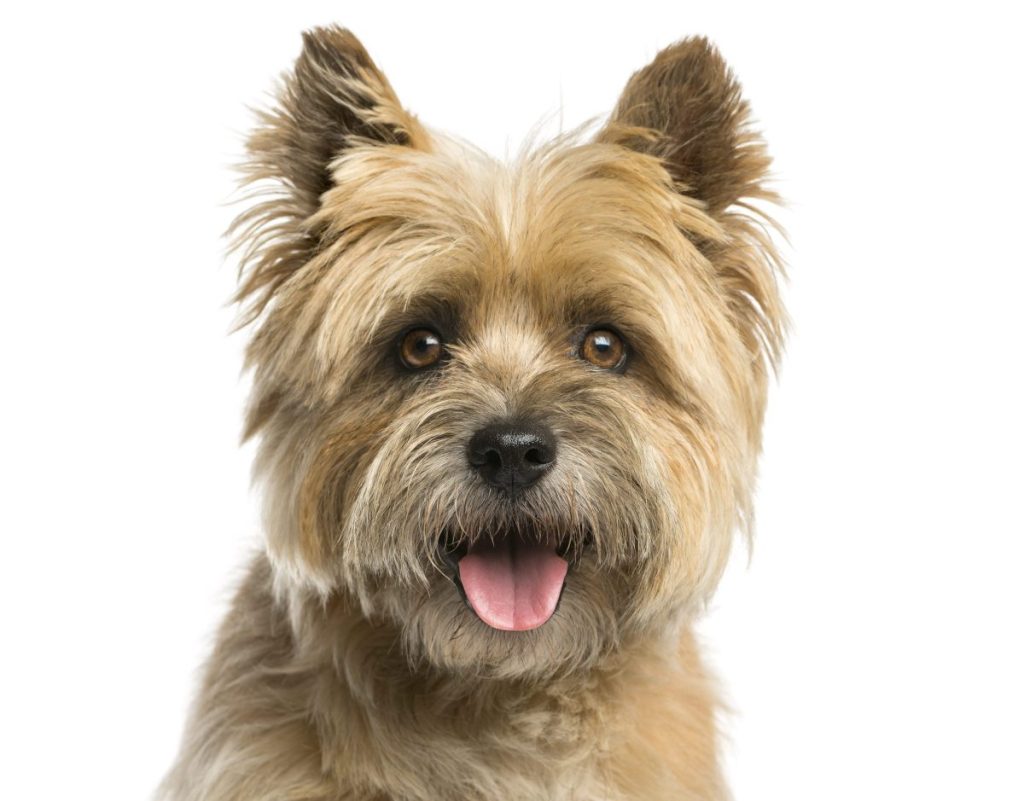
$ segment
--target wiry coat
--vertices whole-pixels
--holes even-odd
[[[768,372],[780,349],[784,316],[776,290],[776,254],[751,201],[773,199],[762,183],[769,163],[735,82],[717,53],[701,38],[670,46],[630,80],[608,124],[589,142],[570,134],[503,165],[462,143],[429,131],[400,106],[389,84],[351,33],[332,27],[311,32],[274,109],[250,140],[249,179],[270,195],[239,217],[236,227],[245,267],[239,298],[247,303],[246,321],[257,326],[248,354],[255,381],[246,434],[261,437],[257,470],[264,488],[267,549],[255,559],[219,635],[176,765],[163,784],[162,797],[183,801],[337,799],[368,801],[616,801],[727,797],[716,763],[716,692],[701,666],[690,626],[721,577],[735,530],[747,530]],[[439,537],[471,542],[509,525],[571,540],[579,553],[553,619],[531,632],[490,629],[465,606],[438,554]],[[560,439],[557,465],[540,485],[513,501],[482,487],[465,465],[466,440],[483,422],[508,417],[542,417]],[[436,370],[413,376],[395,358],[395,342],[409,327],[427,322],[445,336],[446,360]],[[598,371],[579,359],[579,333],[597,324],[613,326],[630,346],[626,371]]]

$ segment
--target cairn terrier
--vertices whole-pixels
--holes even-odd
[[[692,626],[720,578],[736,531],[748,531],[768,378],[781,348],[784,319],[776,281],[781,269],[760,202],[775,200],[765,183],[769,160],[736,81],[716,50],[702,37],[671,45],[630,78],[608,122],[530,148],[509,165],[427,127],[401,106],[389,82],[351,32],[331,26],[306,33],[301,54],[249,141],[246,177],[261,196],[233,225],[244,263],[238,298],[254,331],[246,356],[254,384],[244,435],[259,438],[256,470],[264,495],[266,548],[253,561],[217,637],[181,747],[159,795],[177,801],[635,801],[728,798],[717,758],[715,687],[700,659]]]

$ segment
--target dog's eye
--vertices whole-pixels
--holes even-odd
[[[411,330],[404,335],[399,346],[400,356],[404,364],[411,369],[420,369],[432,366],[439,362],[443,354],[443,345],[440,336],[433,330],[426,328],[417,328]]]
[[[587,361],[603,369],[614,369],[622,365],[625,357],[625,346],[618,334],[608,329],[599,328],[591,330],[584,338],[580,350],[580,356]]]

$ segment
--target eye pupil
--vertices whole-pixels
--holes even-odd
[[[441,338],[434,330],[423,328],[408,331],[402,339],[399,349],[401,359],[406,366],[412,369],[420,369],[432,366],[440,361],[443,354],[443,347]]]

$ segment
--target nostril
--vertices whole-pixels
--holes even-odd
[[[474,438],[468,450],[468,459],[471,465],[478,468],[500,468],[502,461],[502,457],[500,451],[495,447],[484,443],[480,443]]]
[[[496,469],[500,469],[503,463],[503,460],[500,452],[495,449],[490,449],[486,451],[482,465],[485,466]]]
[[[550,460],[546,458],[544,454],[537,448],[531,448],[525,452],[524,457],[523,456],[525,462],[532,465],[546,465]]]

